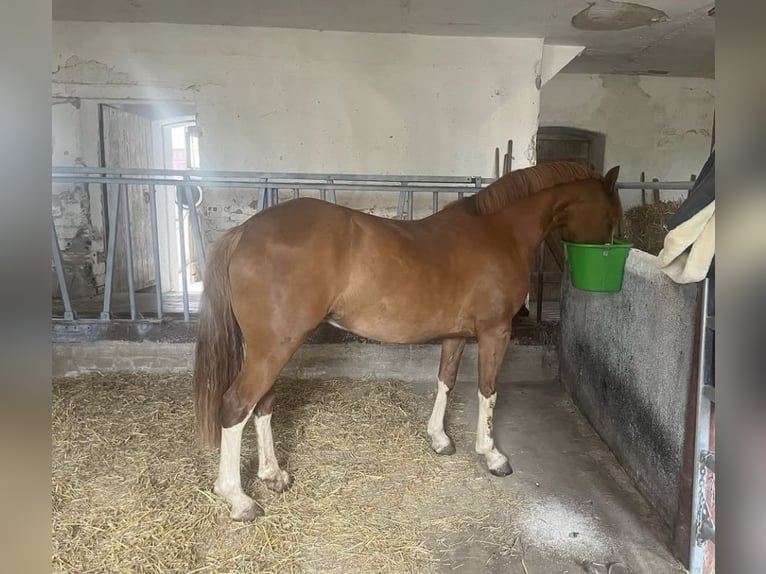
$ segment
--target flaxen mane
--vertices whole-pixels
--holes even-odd
[[[498,212],[514,201],[555,185],[588,179],[603,179],[598,173],[580,164],[572,162],[554,162],[513,171],[503,176],[473,196],[467,198],[470,210],[480,215],[487,215]]]

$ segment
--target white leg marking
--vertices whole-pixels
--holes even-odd
[[[511,472],[507,457],[498,451],[494,444],[493,433],[493,412],[496,401],[496,392],[487,398],[479,390],[478,394],[479,400],[479,411],[477,423],[477,431],[475,449],[478,454],[484,455],[489,469],[494,474],[507,475]]]
[[[245,494],[241,486],[240,467],[241,443],[243,429],[251,415],[252,410],[241,422],[229,428],[222,428],[219,470],[219,474],[214,486],[214,492],[228,501],[231,506],[230,517],[235,520],[253,520],[259,512],[258,508],[254,500]]]
[[[525,298],[525,307],[529,308],[530,296],[530,295],[528,292]]]
[[[280,470],[274,449],[271,425],[271,412],[270,414],[255,417],[255,423],[257,434],[258,462],[258,476],[269,488],[278,492],[282,492],[288,488],[290,483],[290,478],[287,472]]]
[[[444,430],[444,419],[446,408],[448,392],[448,386],[440,380],[437,383],[437,394],[431,416],[428,423],[427,430],[428,434],[432,441],[432,447],[435,452],[442,454],[450,454],[455,451],[452,442],[446,434]]]

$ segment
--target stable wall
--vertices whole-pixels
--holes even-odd
[[[620,293],[590,293],[574,289],[566,273],[562,284],[559,360],[561,381],[580,409],[613,452],[642,492],[653,504],[671,527],[676,514],[679,482],[681,473],[688,391],[692,375],[698,285],[676,285],[657,268],[655,256],[632,249],[626,265],[623,288]]]
[[[53,95],[94,101],[115,100],[181,101],[194,103],[201,133],[200,150],[202,169],[385,174],[491,175],[495,145],[503,148],[507,139],[514,139],[514,168],[534,165],[543,40],[346,33],[264,28],[146,24],[55,22],[53,28]],[[253,191],[208,190],[203,204],[208,240],[254,213]],[[339,193],[339,201],[384,215],[395,214],[396,194],[351,198]]]
[[[97,293],[104,282],[105,267],[103,226],[101,222],[101,199],[100,190],[87,190],[83,185],[67,184],[53,184],[52,189],[52,216],[56,228],[65,268],[65,275],[70,294],[74,297],[91,296]],[[54,102],[52,109],[52,161],[54,165],[65,166],[83,165],[83,157],[88,144],[83,139],[83,120],[89,116],[82,113],[80,100],[63,99]],[[98,113],[93,105],[87,112]],[[58,284],[54,280],[54,294]],[[98,127],[94,121],[93,128],[97,131]]]
[[[647,179],[657,178],[661,181],[688,181],[691,174],[698,174],[710,153],[714,106],[714,79],[667,77],[569,74],[559,74],[544,86],[541,93],[540,126],[572,127],[601,133],[606,136],[604,170],[621,165],[619,181],[639,181],[641,172],[645,171]],[[625,209],[640,204],[640,191],[624,190],[621,195]],[[685,197],[685,192],[662,191],[661,199]]]

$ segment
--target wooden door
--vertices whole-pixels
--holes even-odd
[[[104,166],[110,168],[150,168],[153,162],[152,135],[152,124],[149,118],[102,103],[102,123]],[[126,185],[130,222],[134,286],[137,291],[155,285],[148,186]],[[113,292],[127,292],[128,288],[124,217],[122,210],[124,202],[120,207],[117,237]],[[109,210],[115,209],[110,199]],[[111,192],[114,186],[109,186]]]
[[[558,161],[570,161],[594,168],[598,173],[603,173],[604,148],[605,139],[602,134],[572,128],[558,127],[540,127],[537,136],[537,165]],[[557,301],[560,297],[560,286],[565,264],[564,246],[555,230],[546,240],[543,274],[543,301]],[[537,264],[532,275],[532,287],[537,288]]]

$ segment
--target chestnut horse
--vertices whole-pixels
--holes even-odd
[[[194,388],[198,438],[204,446],[220,446],[220,468],[214,491],[229,502],[233,520],[252,520],[263,511],[241,488],[240,455],[242,430],[254,410],[259,462],[258,477],[277,492],[290,486],[290,475],[280,469],[274,452],[271,424],[275,379],[310,332],[323,322],[380,342],[416,344],[432,340],[442,340],[435,403],[427,428],[434,452],[447,455],[456,451],[443,426],[447,398],[454,384],[467,337],[477,337],[479,354],[478,382],[479,412],[475,447],[493,475],[504,476],[512,472],[508,459],[494,445],[492,421],[496,395],[496,377],[511,336],[511,321],[529,292],[530,271],[539,243],[556,227],[564,240],[587,243],[608,243],[623,213],[615,187],[619,166],[603,176],[575,163],[559,162],[513,171],[477,193],[453,202],[438,212],[418,221],[389,220],[311,198],[297,199],[271,207],[225,233],[212,248],[205,275],[194,370]]]

